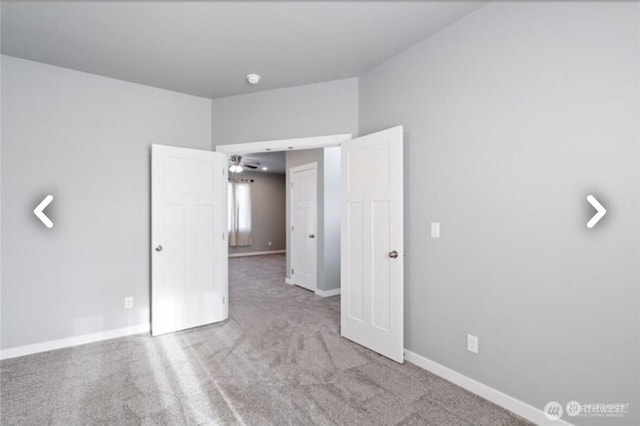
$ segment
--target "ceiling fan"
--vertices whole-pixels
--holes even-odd
[[[241,173],[245,167],[254,170],[260,166],[260,162],[250,159],[246,159],[239,155],[232,155],[229,159],[229,171],[233,173]]]

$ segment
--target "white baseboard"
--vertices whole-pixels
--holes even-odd
[[[337,289],[327,290],[321,290],[317,289],[315,290],[315,294],[322,297],[329,297],[336,296],[341,294],[341,289],[339,288],[335,288]]]
[[[150,323],[133,326],[77,336],[28,345],[0,350],[0,359],[7,359],[43,352],[90,343],[126,336],[150,332]]]
[[[405,349],[405,360],[465,389],[488,400],[493,403],[510,411],[538,425],[547,425],[572,426],[572,424],[561,419],[555,420],[551,420],[546,417],[543,411],[524,402],[455,371],[429,359]]]
[[[282,254],[286,253],[286,250],[274,250],[270,251],[263,251],[255,252],[239,253],[229,254],[228,257],[232,258],[236,257],[255,256],[263,255],[278,254]]]
[[[290,285],[294,285],[295,284],[292,280],[292,279],[286,277],[285,279],[285,283]]]

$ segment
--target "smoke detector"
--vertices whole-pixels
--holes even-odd
[[[254,85],[258,84],[261,78],[261,76],[257,74],[251,73],[246,76],[248,83]]]

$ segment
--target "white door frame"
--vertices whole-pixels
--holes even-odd
[[[300,166],[292,167],[287,170],[291,187],[290,193],[289,210],[290,223],[294,223],[295,207],[294,189],[293,186],[294,182],[293,177],[294,173],[310,170],[314,171],[315,177],[315,189],[313,193],[314,216],[313,237],[309,236],[309,238],[314,238],[313,242],[316,243],[315,254],[313,261],[314,266],[313,270],[313,278],[311,283],[303,283],[295,279],[293,271],[297,263],[294,264],[295,254],[294,250],[291,250],[290,259],[291,259],[290,266],[292,271],[290,283],[295,284],[312,291],[317,292],[318,251],[317,237],[318,231],[318,213],[317,190],[317,180],[318,176],[317,172],[318,166],[318,162],[311,162]],[[287,231],[289,233],[291,246],[293,247],[294,238],[300,238],[301,229],[295,230],[292,224]]]
[[[303,150],[319,148],[332,147],[340,146],[344,142],[352,139],[352,134],[336,134],[338,135],[298,138],[266,141],[243,143],[237,144],[219,145],[215,147],[215,151],[230,154],[247,154],[263,152],[272,152],[294,150]]]

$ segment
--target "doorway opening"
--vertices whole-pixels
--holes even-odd
[[[320,148],[324,154],[331,147],[338,147],[340,170],[338,189],[339,194],[338,221],[340,225],[338,252],[339,283],[337,293],[341,294],[340,305],[340,331],[342,336],[400,363],[404,362],[404,348],[403,217],[403,126],[398,126],[354,139],[349,135],[340,135],[216,146],[216,151],[236,155],[254,152],[286,151],[290,154],[307,149]],[[319,235],[315,227],[307,225],[314,214],[297,213],[294,223],[288,223],[286,227],[299,226],[306,232],[304,243],[298,243],[307,245]],[[305,202],[298,203],[298,210],[310,210],[312,206],[307,197]],[[295,247],[297,255],[305,250],[290,243],[286,245],[291,252]],[[293,173],[304,171],[314,167],[308,165],[300,169],[293,169]],[[293,275],[288,274],[289,282],[296,280],[295,270]],[[317,280],[316,286],[327,282],[326,278]],[[317,254],[324,254],[324,248],[317,250]],[[301,176],[301,182],[310,177]],[[322,266],[316,271],[325,271]]]
[[[337,296],[340,291],[340,146],[331,146],[306,149],[288,149],[284,151],[273,151],[232,153],[229,157],[229,254],[231,258],[243,256],[286,253],[286,283],[307,289],[322,297]],[[243,201],[249,192],[251,197],[248,203]]]
[[[340,148],[343,143],[352,139],[351,134],[334,135],[225,145],[217,145],[216,151],[228,154],[231,158],[236,155],[245,155],[249,158],[278,153],[285,153],[286,189],[286,283],[297,284],[298,278],[307,275],[307,279],[302,281],[302,287],[310,289],[320,296],[327,297],[339,295],[341,291],[340,252],[340,232],[341,214],[340,201],[341,171]],[[290,169],[311,163],[317,163],[316,207],[317,211],[315,228],[310,225],[305,231],[307,252],[312,252],[314,245],[316,251],[315,260],[316,264],[315,279],[315,286],[303,285],[309,281],[308,274],[299,274],[296,278],[296,268],[291,265],[292,258],[296,256],[292,254],[293,245],[292,234],[296,233],[295,226],[292,222],[291,208],[290,203],[292,194]],[[301,237],[305,234],[298,232]]]

